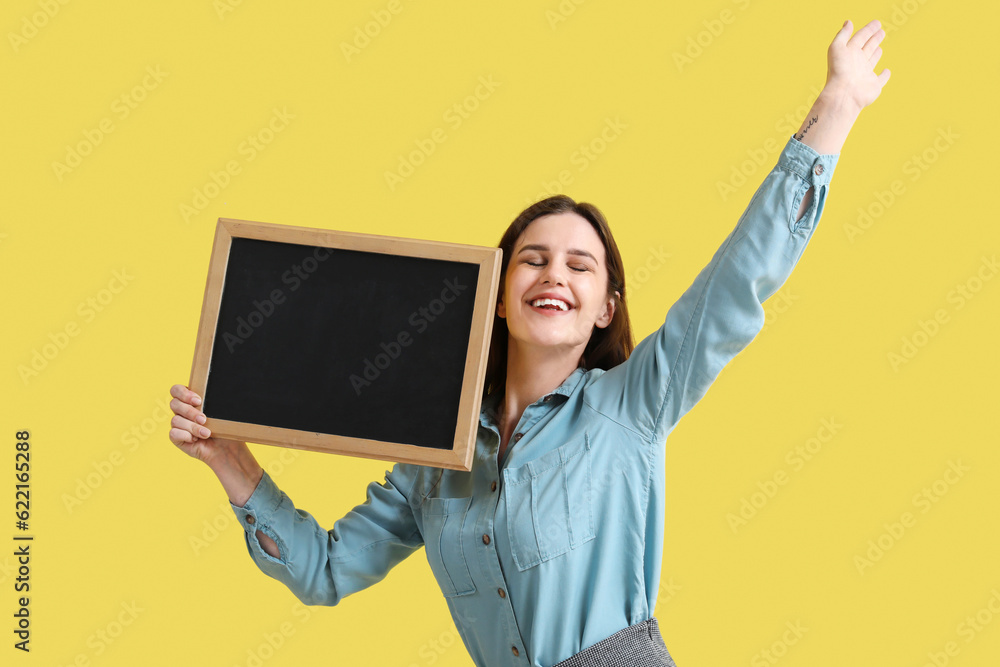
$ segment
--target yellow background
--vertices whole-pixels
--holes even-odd
[[[7,0],[0,11],[3,100],[0,246],[3,286],[2,477],[1,663],[35,665],[470,665],[422,552],[404,562],[380,584],[331,608],[302,608],[286,588],[256,570],[215,476],[170,444],[164,405],[172,383],[187,383],[216,217],[225,217],[494,246],[510,220],[566,170],[571,181],[553,188],[603,208],[625,257],[636,338],[650,334],[725,238],[778,154],[763,147],[785,144],[824,81],[827,45],[847,17],[858,27],[875,17],[891,25],[880,66],[894,71],[880,99],[862,113],[842,152],[821,223],[793,276],[768,305],[768,327],[729,367],[668,439],[666,540],[658,618],[678,665],[924,665],[931,655],[957,666],[995,665],[1000,647],[1000,571],[996,346],[1000,280],[984,262],[1000,250],[992,203],[997,156],[997,7],[988,2],[646,2],[436,3],[407,0],[356,54],[345,49],[389,1],[312,4],[180,2]],[[253,445],[254,452],[292,499],[329,528],[390,464]],[[13,649],[13,442],[21,428],[32,434],[31,654]],[[439,127],[447,137],[404,182],[391,189],[384,176]],[[842,426],[800,470],[786,456],[822,434],[824,418]],[[476,92],[481,76],[498,84],[457,127],[444,113]],[[231,160],[240,172],[191,216],[182,213]],[[275,109],[293,116],[253,158],[241,144],[268,127]],[[609,119],[625,125],[581,171],[580,147],[595,143]],[[744,526],[729,526],[744,499],[763,505]],[[743,165],[748,181],[724,198],[718,189]],[[753,493],[780,472],[788,477],[765,502]],[[856,563],[880,539],[889,548],[868,568]],[[861,209],[877,214],[861,235],[848,235]],[[56,169],[80,143],[89,154],[68,171]],[[922,344],[905,364],[891,364],[905,340]],[[898,539],[886,532],[906,511],[916,520]],[[21,373],[44,348],[51,354],[37,375]],[[921,505],[913,497],[936,483],[943,496]],[[643,272],[657,252],[670,254],[665,267]],[[945,482],[950,461],[969,469]],[[958,306],[956,287],[978,290]],[[743,164],[764,149],[767,162]]]

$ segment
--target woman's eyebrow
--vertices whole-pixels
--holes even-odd
[[[547,245],[539,244],[529,244],[520,248],[517,254],[530,250],[543,251],[547,252],[551,249]],[[599,263],[597,259],[588,251],[580,249],[571,248],[567,250],[568,254],[588,257],[596,263]]]

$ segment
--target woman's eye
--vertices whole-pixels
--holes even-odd
[[[578,267],[569,267],[578,272],[584,272],[589,271],[589,268],[585,266]],[[525,261],[528,265],[537,267],[545,265],[543,263],[534,263],[529,261]]]

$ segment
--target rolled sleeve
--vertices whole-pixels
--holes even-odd
[[[268,473],[264,471],[263,475],[256,488],[244,506],[240,507],[230,504],[245,532],[248,550],[252,558],[262,567],[271,564],[286,565],[285,558],[287,549],[281,538],[272,527],[281,521],[282,504],[285,503],[284,511],[286,515],[292,502],[276,485]],[[256,535],[258,530],[269,536],[278,544],[280,558],[274,558],[263,549]]]
[[[820,154],[810,147],[797,140],[792,135],[789,139],[779,157],[776,168],[789,172],[801,179],[802,183],[789,209],[789,231],[802,233],[806,229],[812,229],[820,218],[825,204],[826,195],[840,154]],[[814,187],[814,192],[812,204],[799,221],[795,219],[801,201],[809,187]]]
[[[754,339],[765,323],[763,303],[783,285],[806,247],[823,212],[830,182],[840,154],[822,155],[791,136],[771,171],[763,180],[737,224],[687,290],[669,310],[662,326],[640,342],[626,362],[605,372],[587,388],[586,400],[593,408],[647,436],[651,442],[663,442],[676,424],[705,394],[724,366]],[[813,191],[811,204],[799,219],[796,215],[810,187]]]

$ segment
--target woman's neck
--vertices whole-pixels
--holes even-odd
[[[526,407],[557,388],[579,367],[582,358],[556,354],[551,350],[537,350],[529,353],[519,349],[511,342],[508,347],[507,367],[504,396],[498,408],[502,420],[500,425],[503,430],[514,429]]]

